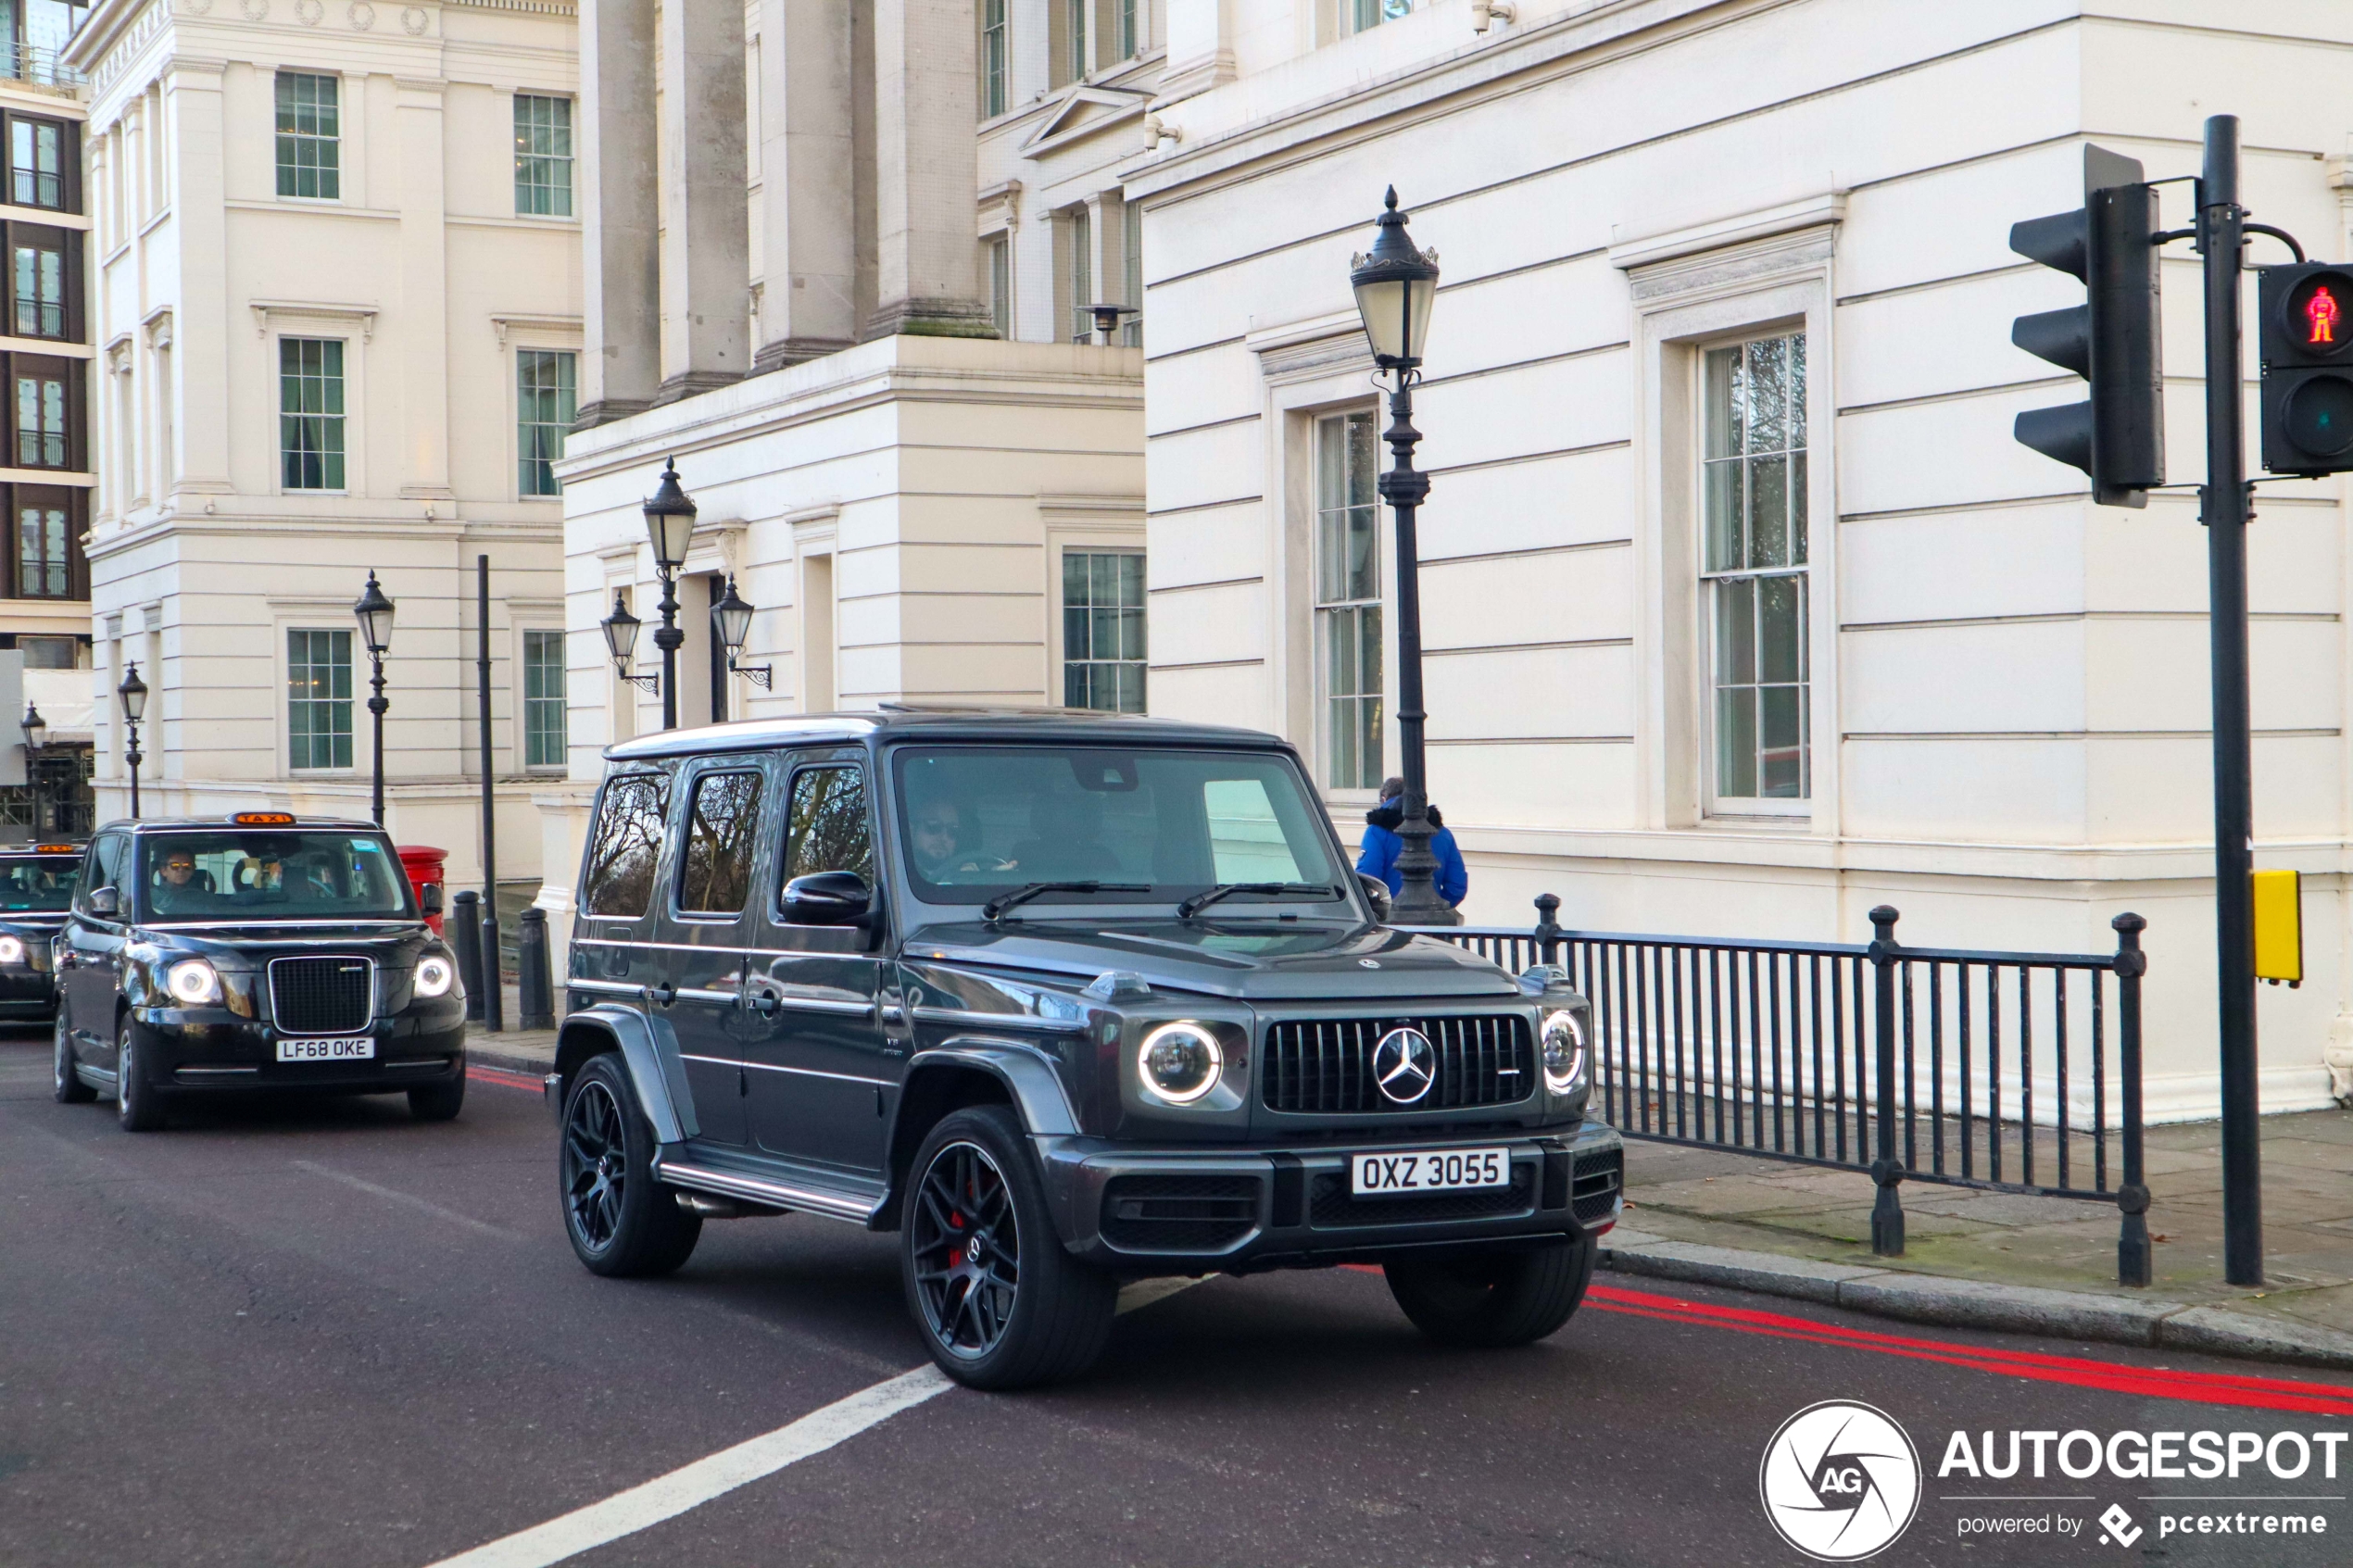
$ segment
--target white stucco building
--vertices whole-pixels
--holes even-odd
[[[123,729],[111,693],[134,660],[153,693],[141,736],[144,810],[211,813],[266,803],[306,812],[365,816],[371,771],[367,656],[349,610],[371,568],[399,608],[388,673],[388,825],[398,841],[444,847],[457,884],[479,877],[474,560],[489,556],[501,877],[536,876],[538,836],[531,780],[564,771],[560,506],[550,464],[573,415],[581,340],[579,208],[574,179],[575,16],[558,1],[108,0],[76,34],[69,58],[89,77],[90,293],[103,376],[94,396],[98,482],[88,545],[98,658],[99,816],[127,809]]]

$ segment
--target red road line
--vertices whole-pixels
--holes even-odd
[[[514,1088],[526,1089],[535,1093],[542,1091],[542,1082],[538,1079],[499,1069],[469,1062],[467,1069],[469,1082],[479,1081]]]

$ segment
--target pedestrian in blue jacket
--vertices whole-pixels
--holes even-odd
[[[1382,784],[1379,807],[1368,813],[1357,871],[1382,879],[1394,897],[1402,891],[1402,878],[1396,866],[1403,843],[1397,830],[1403,819],[1403,779],[1391,776]],[[1445,828],[1437,807],[1430,805],[1426,815],[1434,830],[1428,844],[1439,863],[1435,877],[1437,891],[1450,908],[1458,907],[1467,894],[1467,871],[1451,831]]]

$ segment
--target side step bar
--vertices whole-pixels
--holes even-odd
[[[652,1169],[657,1179],[672,1185],[740,1198],[862,1224],[868,1224],[883,1201],[879,1198],[870,1200],[658,1158]]]

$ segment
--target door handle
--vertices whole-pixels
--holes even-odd
[[[676,987],[673,985],[666,983],[661,985],[646,987],[643,993],[647,1000],[653,1005],[667,1009],[675,1001]]]
[[[751,1004],[762,1018],[774,1018],[780,1009],[780,999],[775,994],[764,992],[750,997]]]

